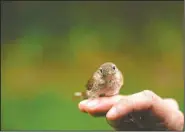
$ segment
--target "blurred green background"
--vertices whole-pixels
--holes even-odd
[[[120,2],[100,2],[96,1],[92,2],[67,1],[59,2],[45,2],[10,2],[2,2],[1,33],[1,58],[2,100],[2,129],[5,130],[110,130],[112,129],[106,122],[104,118],[96,118],[80,112],[78,109],[78,104],[80,100],[72,100],[73,93],[77,91],[83,91],[87,80],[100,64],[109,61],[113,61],[124,74],[125,78],[125,85],[121,92],[123,94],[130,94],[148,89],[153,91],[162,97],[168,97],[175,98],[178,102],[182,111],[184,107],[183,96],[184,91],[183,76],[183,1],[159,2]]]

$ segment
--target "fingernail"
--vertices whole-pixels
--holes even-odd
[[[98,101],[96,100],[91,100],[93,101],[89,101],[87,104],[88,107],[95,107],[98,103]]]
[[[88,101],[89,100],[83,100],[85,101],[81,101],[80,104],[81,105],[86,105]]]
[[[115,107],[111,108],[111,109],[107,114],[107,118],[110,119],[114,119],[117,115],[117,111]]]

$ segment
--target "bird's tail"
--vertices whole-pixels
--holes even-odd
[[[79,99],[83,100],[88,98],[86,92],[75,92],[73,98],[74,99],[81,98]]]

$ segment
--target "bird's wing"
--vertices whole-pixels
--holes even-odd
[[[95,80],[92,78],[90,78],[87,83],[86,86],[86,90],[91,90],[93,87]]]

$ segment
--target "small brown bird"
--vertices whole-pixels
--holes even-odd
[[[119,94],[119,92],[124,83],[124,79],[122,74],[114,63],[110,62],[106,62],[99,67],[88,81],[86,85],[86,91],[84,92],[77,92],[76,91],[75,96],[81,97],[84,99],[94,98],[106,96],[106,97],[111,96],[118,94]]]

